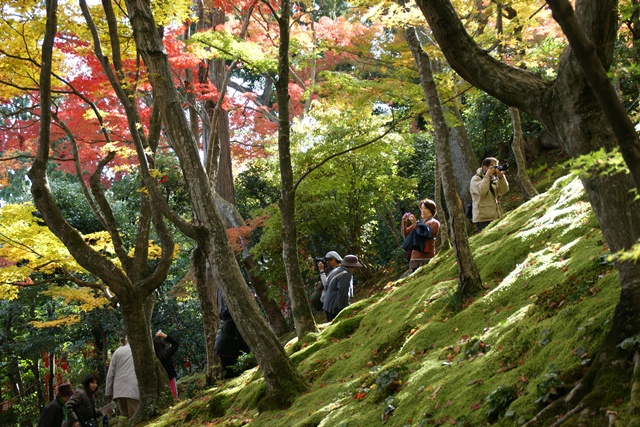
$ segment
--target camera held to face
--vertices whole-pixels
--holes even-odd
[[[315,259],[316,263],[320,263],[321,261],[326,267],[327,263],[327,259],[324,257],[316,257]]]
[[[501,165],[494,166],[494,168],[502,172],[507,171],[509,168],[509,164],[507,163],[503,163],[505,164],[499,164]]]

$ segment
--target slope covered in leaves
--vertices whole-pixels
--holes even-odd
[[[547,192],[526,203],[470,240],[487,291],[463,302],[454,298],[457,269],[452,251],[440,253],[433,262],[407,278],[389,284],[378,294],[353,304],[319,334],[302,343],[293,341],[286,345],[292,359],[311,384],[310,392],[299,397],[288,410],[259,413],[256,404],[266,391],[261,376],[254,369],[213,389],[200,389],[196,383],[183,382],[184,399],[148,425],[155,426],[194,425],[239,426],[356,426],[377,425],[400,426],[456,425],[476,426],[496,422],[501,425],[518,425],[533,417],[547,404],[567,392],[583,374],[608,329],[619,294],[618,274],[606,257],[609,253],[578,178],[569,175],[558,180]],[[629,392],[622,383],[602,392],[602,407],[623,413]]]

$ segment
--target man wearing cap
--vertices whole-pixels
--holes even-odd
[[[64,426],[75,427],[79,426],[79,423],[70,424],[68,421],[66,403],[74,393],[71,384],[67,383],[59,385],[57,389],[56,398],[50,402],[43,412],[37,425],[37,427],[60,427]]]
[[[346,308],[349,304],[349,298],[352,294],[352,275],[356,268],[364,267],[359,261],[357,255],[346,255],[343,260],[340,266],[333,271],[328,282],[327,291],[323,305],[323,309],[326,313],[328,323],[332,321],[342,309]]]
[[[333,275],[343,260],[341,256],[335,251],[330,251],[325,255],[326,265],[322,262],[318,262],[318,268],[320,272],[320,277],[322,284],[323,288],[322,293],[320,297],[320,302],[324,304],[328,284]],[[328,276],[325,271],[326,266],[329,270]]]

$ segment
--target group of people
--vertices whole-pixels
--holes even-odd
[[[472,221],[476,227],[477,231],[481,231],[493,221],[501,217],[503,213],[500,203],[500,197],[509,191],[509,184],[503,170],[499,165],[499,161],[493,157],[487,157],[470,180],[470,188],[472,212]],[[402,246],[405,251],[410,268],[414,271],[418,268],[428,263],[435,255],[435,240],[439,234],[440,223],[434,218],[437,213],[436,203],[430,199],[425,199],[419,202],[420,220],[411,213],[407,213],[402,217],[401,232],[405,239]]]
[[[62,383],[57,387],[56,398],[43,410],[37,427],[98,427],[98,419],[112,412],[115,408],[113,402],[101,408],[96,408],[95,395],[99,385],[99,380],[96,374],[90,374],[85,376],[74,392],[70,383]],[[115,402],[121,415],[130,417],[137,411],[140,401],[138,385],[130,346],[125,336],[125,344],[115,350],[112,356],[106,378],[105,395],[106,400]],[[155,335],[153,341],[155,353],[167,373],[170,387],[174,398],[178,398],[176,383],[176,372],[171,359],[179,347],[179,342],[160,330]]]

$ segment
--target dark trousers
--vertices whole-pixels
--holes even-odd
[[[333,313],[327,312],[325,311],[327,322],[331,322],[337,315],[337,313]]]
[[[480,232],[481,231],[489,225],[491,221],[484,221],[486,222],[481,222],[475,223],[478,232]]]

